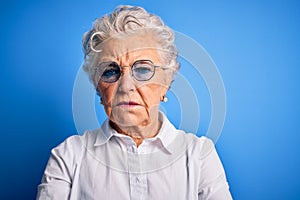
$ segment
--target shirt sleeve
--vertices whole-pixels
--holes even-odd
[[[74,137],[69,138],[57,147],[52,149],[50,158],[45,169],[41,183],[38,187],[37,200],[51,199],[58,200],[63,200],[68,199],[71,191],[73,174],[74,152],[72,148],[72,144],[74,141]]]
[[[225,172],[216,150],[212,141],[206,138],[202,147],[202,154],[200,158],[200,179],[198,189],[198,200],[231,200],[232,198],[226,178]]]

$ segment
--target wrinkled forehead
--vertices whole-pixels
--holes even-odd
[[[150,32],[149,33],[141,32],[142,33],[123,34],[119,34],[115,36],[109,38],[96,47],[100,52],[97,57],[101,60],[117,59],[121,57],[128,57],[128,59],[131,57],[140,56],[144,55],[145,56],[159,57],[159,52],[160,46],[154,34]]]

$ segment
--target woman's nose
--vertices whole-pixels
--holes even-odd
[[[132,78],[131,71],[129,70],[124,70],[119,80],[119,84],[118,89],[119,92],[123,92],[126,93],[130,91],[134,91],[135,89],[135,82],[133,76]]]

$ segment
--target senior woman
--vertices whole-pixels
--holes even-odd
[[[37,199],[109,199],[116,200],[137,199],[141,200],[146,199],[162,200],[169,199],[187,200],[192,199],[232,199],[229,190],[224,171],[213,144],[209,139],[204,137],[198,138],[192,134],[187,134],[181,130],[177,130],[159,110],[159,103],[167,101],[166,95],[175,74],[179,67],[177,60],[177,50],[174,44],[174,35],[171,29],[165,25],[159,17],[148,13],[142,7],[120,6],[110,14],[96,20],[91,30],[83,35],[83,47],[85,58],[83,65],[100,97],[108,118],[99,129],[86,131],[82,136],[77,135],[69,138],[52,150],[42,181],[38,188]]]

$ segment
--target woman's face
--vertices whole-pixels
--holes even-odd
[[[116,82],[108,83],[100,80],[98,84],[98,90],[102,98],[102,102],[106,112],[111,121],[112,121],[120,127],[139,126],[146,126],[154,120],[158,120],[159,103],[168,90],[172,78],[172,74],[171,70],[162,69],[161,67],[155,68],[154,76],[149,81],[138,81],[132,76],[131,67],[137,60],[149,60],[153,62],[155,66],[162,66],[162,62],[157,49],[157,42],[153,40],[150,34],[140,34],[142,35],[126,36],[128,37],[110,39],[100,46],[102,50],[99,57],[99,63],[115,61],[120,66],[122,66],[122,75]]]

